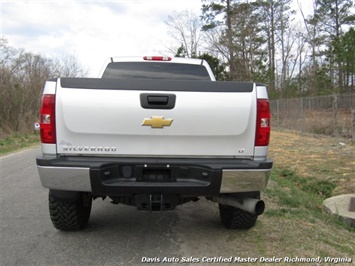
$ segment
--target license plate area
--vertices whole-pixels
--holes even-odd
[[[173,176],[171,172],[171,169],[148,168],[149,169],[144,168],[142,172],[142,175],[139,177],[137,179],[138,182],[175,182],[176,180]]]

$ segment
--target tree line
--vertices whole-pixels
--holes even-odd
[[[171,52],[175,49],[177,56],[194,57],[206,57],[214,60],[212,64],[219,80],[253,80],[267,84],[271,98],[279,98],[349,92],[354,91],[355,62],[355,18],[354,11],[355,7],[351,0],[311,0],[312,7],[311,14],[305,15],[301,1],[297,0],[298,10],[293,10],[291,6],[292,0],[257,0],[253,1],[239,0],[202,0],[201,14],[194,14],[190,11],[176,12],[170,15],[166,21],[170,34],[180,46],[170,48]],[[301,20],[295,19],[296,12]]]
[[[40,105],[40,101],[44,83],[47,79],[61,76],[72,77],[81,77],[86,75],[87,71],[79,63],[74,55],[67,55],[60,59],[51,59],[39,54],[35,54],[21,49],[16,49],[8,45],[8,41],[4,38],[0,38],[0,43],[0,108],[0,138],[14,132],[28,133],[33,130],[33,123],[39,120],[38,116]]]

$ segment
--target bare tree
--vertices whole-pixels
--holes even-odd
[[[204,41],[207,45],[207,46],[206,50],[211,54],[216,57],[222,59],[222,61],[228,62],[229,54],[229,52],[228,47],[221,42],[223,31],[221,28],[214,28],[205,32]]]
[[[79,62],[76,56],[72,54],[67,54],[60,60],[59,65],[59,72],[60,76],[67,77],[83,77],[87,76],[88,72],[88,70],[83,67]]]
[[[22,49],[18,49],[8,46],[7,40],[3,38],[0,41],[0,47],[1,51],[0,58],[0,138],[4,135],[15,132],[26,133],[32,131],[33,122],[37,120],[38,113],[43,86],[45,81],[49,78],[62,76],[75,77],[81,77],[85,75],[87,71],[85,71],[74,56],[67,56],[62,60],[47,58],[39,54],[35,54],[30,52],[26,52]]]
[[[168,33],[174,40],[176,46],[169,48],[170,52],[176,53],[179,47],[182,47],[185,52],[184,56],[191,58],[197,57],[199,55],[201,43],[201,40],[203,33],[201,30],[202,26],[202,23],[198,15],[191,11],[185,10],[186,11],[176,12],[176,11],[169,15],[165,23],[168,27]]]

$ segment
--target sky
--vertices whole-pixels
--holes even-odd
[[[21,48],[28,52],[37,53],[50,58],[63,58],[67,55],[75,55],[80,64],[89,71],[89,77],[97,77],[106,59],[112,56],[172,55],[167,53],[168,48],[180,46],[174,43],[168,33],[168,29],[164,21],[175,11],[187,10],[200,14],[202,4],[201,0],[94,0],[90,1],[78,0],[34,0],[30,1],[18,0],[0,0],[0,23],[1,37],[6,38],[10,47]],[[305,3],[310,0],[300,0]]]
[[[31,1],[1,0],[1,36],[7,39],[9,46],[16,48],[22,48],[28,52],[39,53],[50,58],[62,58],[68,55],[74,55],[83,66],[89,70],[89,76],[97,77],[106,59],[112,56],[126,56],[165,55],[172,44],[171,39],[168,35],[168,28],[164,22],[172,12],[185,10],[194,11],[199,14],[201,6],[201,0],[147,0],[83,1],[79,0],[73,1],[63,0]]]

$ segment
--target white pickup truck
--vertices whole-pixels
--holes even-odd
[[[109,197],[115,205],[120,203],[134,206],[140,210],[158,211],[172,210],[178,205],[191,201],[196,201],[202,196],[219,204],[221,221],[228,228],[248,229],[255,225],[258,215],[262,214],[265,206],[260,197],[260,191],[266,187],[273,162],[267,158],[270,130],[270,114],[267,90],[264,85],[251,82],[216,82],[210,67],[205,61],[197,59],[154,57],[110,58],[100,78],[59,78],[46,81],[43,93],[40,112],[41,155],[37,156],[38,171],[42,185],[49,189],[49,212],[54,226],[60,230],[76,230],[84,228],[88,222],[93,199]]]

